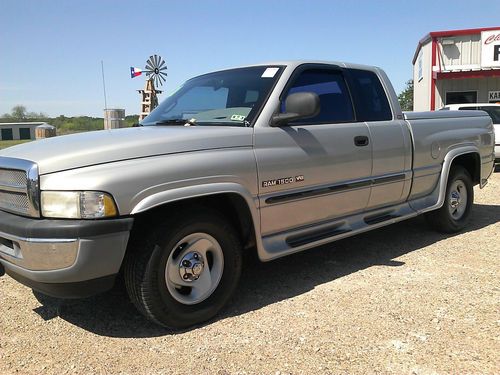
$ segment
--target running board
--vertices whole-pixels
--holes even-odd
[[[291,236],[286,239],[286,243],[293,248],[308,244],[309,243],[318,241],[327,238],[335,237],[335,236],[346,233],[352,230],[345,228],[339,228],[338,225],[331,229],[322,229],[310,232],[304,235]]]
[[[418,215],[418,213],[410,207],[408,203],[404,203],[389,209],[387,207],[367,212],[359,213],[351,216],[333,219],[328,221],[273,234],[267,235],[262,237],[263,253],[259,253],[260,260],[267,261],[338,240],[404,220]]]
[[[393,213],[388,213],[380,215],[367,217],[364,220],[365,224],[372,225],[380,223],[400,217],[400,215],[397,215]]]

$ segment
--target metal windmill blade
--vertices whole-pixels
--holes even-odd
[[[146,74],[149,78],[153,80],[155,86],[160,86],[166,81],[167,73],[166,74],[167,67],[164,60],[159,56],[155,54],[155,55],[150,56],[146,63],[145,70]]]

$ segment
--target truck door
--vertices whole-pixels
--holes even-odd
[[[347,69],[349,87],[356,107],[356,118],[360,121],[365,121],[369,130],[373,155],[372,174],[372,187],[367,209],[371,209],[398,204],[406,200],[411,184],[411,154],[412,150],[410,134],[408,128],[403,120],[394,118],[386,93],[378,76],[373,71],[354,69]]]
[[[259,189],[259,197],[261,210],[261,231],[264,236],[290,229],[323,222],[364,210],[369,202],[372,161],[372,148],[367,124],[363,122],[356,122],[353,107],[343,71],[338,68],[326,65],[303,65],[295,71],[280,97],[281,111],[285,110],[284,105],[287,95],[297,92],[315,92],[320,98],[321,112],[313,118],[293,122],[281,127],[256,127],[254,145],[258,169]]]

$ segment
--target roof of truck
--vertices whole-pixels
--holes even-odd
[[[293,68],[297,67],[304,64],[321,64],[334,65],[347,68],[359,69],[370,70],[375,70],[380,69],[379,67],[361,64],[346,62],[336,61],[314,60],[280,60],[276,61],[271,61],[259,63],[240,66],[236,66],[214,70],[208,73],[225,70],[229,70],[233,69],[250,67],[255,66],[285,66]]]

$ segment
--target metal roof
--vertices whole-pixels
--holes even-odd
[[[47,125],[51,126],[51,125],[45,122],[7,122],[9,123],[0,122],[0,126],[32,126]]]
[[[496,26],[498,27],[493,27],[477,28],[457,30],[437,31],[431,32],[425,35],[418,43],[412,62],[414,65],[422,46],[426,44],[434,38],[443,37],[448,37],[466,35],[470,35],[479,34],[483,31],[500,30],[500,26]]]

